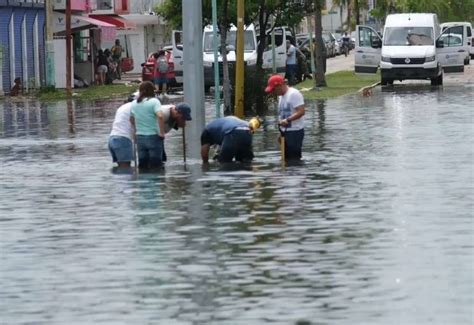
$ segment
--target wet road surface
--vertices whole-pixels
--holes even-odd
[[[248,168],[212,165],[205,171],[198,160],[189,159],[186,168],[182,161],[181,133],[173,134],[165,141],[169,160],[164,173],[135,175],[114,173],[106,144],[117,103],[73,104],[68,111],[66,103],[0,102],[0,294],[0,324],[290,324],[306,319],[314,324],[469,324],[473,322],[473,138],[472,85],[439,89],[423,84],[386,88],[367,99],[355,94],[334,100],[308,103],[303,164],[281,168],[275,129],[271,127],[254,135],[255,162]],[[209,118],[214,108],[208,107]]]

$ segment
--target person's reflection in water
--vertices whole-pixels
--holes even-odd
[[[111,173],[117,175],[133,175],[134,173],[134,168],[129,166],[130,167],[120,167],[116,166],[111,169]]]

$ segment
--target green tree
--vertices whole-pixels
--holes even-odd
[[[377,0],[375,8],[371,11],[371,15],[379,19],[384,20],[388,14],[395,13],[406,13],[410,12],[417,13],[429,12],[437,14],[441,22],[454,21],[474,21],[474,0]]]
[[[263,115],[266,111],[265,103],[264,86],[266,79],[266,74],[262,67],[263,63],[263,53],[267,45],[268,35],[269,31],[276,25],[290,26],[292,29],[300,23],[312,0],[294,0],[290,1],[280,0],[245,0],[245,25],[255,21],[259,27],[259,42],[257,50],[257,65],[254,73],[246,78],[245,99],[245,108],[247,112],[251,110]],[[221,48],[226,42],[226,32],[231,24],[237,25],[236,8],[236,0],[223,0],[218,2],[219,20],[218,24],[221,32]],[[181,1],[171,0],[165,0],[161,5],[156,8],[156,12],[161,16],[166,19],[173,28],[182,28],[182,6]],[[212,4],[211,0],[203,0],[203,25],[211,24],[212,19]],[[223,80],[224,90],[224,105],[226,105],[226,98],[231,98],[231,95],[226,95],[226,82],[232,84],[234,80],[230,80],[224,76]],[[270,17],[273,17],[274,25],[270,24]],[[223,64],[226,72],[227,66]]]

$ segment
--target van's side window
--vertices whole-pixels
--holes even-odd
[[[462,46],[463,41],[464,27],[465,26],[454,26],[456,27],[452,27],[446,28],[440,38],[443,42],[444,43],[444,47],[449,47]]]
[[[467,37],[472,37],[472,32],[471,27],[468,26],[467,29]]]
[[[362,27],[359,27],[359,46],[362,47],[371,47],[372,45],[372,41],[374,37],[372,29],[364,27],[360,26]]]

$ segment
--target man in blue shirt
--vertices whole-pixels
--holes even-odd
[[[219,118],[207,124],[201,136],[201,155],[203,163],[207,164],[209,159],[209,153],[211,145],[220,145],[220,152],[218,158],[220,163],[232,162],[235,157],[235,161],[244,162],[248,162],[252,160],[254,156],[252,149],[252,129],[248,122],[240,119],[234,116],[226,116],[228,117]]]

